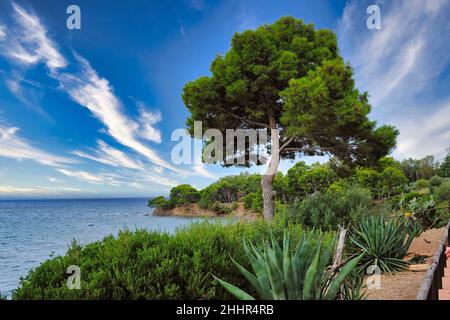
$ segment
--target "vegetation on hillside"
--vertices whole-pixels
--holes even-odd
[[[418,160],[411,159],[400,162],[390,157],[384,157],[371,167],[361,167],[351,168],[333,159],[326,163],[307,165],[301,161],[297,162],[285,174],[277,173],[274,182],[275,198],[277,202],[277,211],[288,216],[293,222],[326,230],[335,230],[338,226],[356,222],[360,218],[374,213],[391,212],[416,213],[425,227],[442,225],[450,215],[445,212],[450,199],[450,179],[444,175],[450,158],[450,154],[440,163],[430,162],[431,156]],[[256,212],[262,212],[263,206],[262,189],[260,183],[261,175],[242,173],[239,175],[223,177],[202,190],[198,190],[188,185],[181,185],[172,189],[168,199],[160,196],[149,201],[149,206],[159,207],[165,209],[196,202],[200,208],[213,210],[222,214],[227,214],[236,208],[237,203],[242,202],[246,209]],[[414,163],[414,171],[418,174],[412,174],[410,163]],[[425,209],[428,222],[421,216]]]
[[[181,229],[172,235],[156,231],[138,230],[134,232],[123,231],[116,237],[110,236],[101,241],[82,247],[73,242],[66,255],[51,258],[29,273],[21,282],[20,286],[13,294],[13,299],[228,299],[233,297],[222,286],[215,281],[211,274],[239,286],[251,294],[255,294],[254,289],[242,277],[240,272],[230,260],[230,257],[245,267],[250,268],[242,243],[244,238],[262,248],[265,242],[270,240],[271,233],[277,241],[282,241],[285,228],[284,223],[274,223],[270,225],[263,221],[248,223],[198,223]],[[290,232],[292,245],[297,245],[304,234],[311,241],[311,245],[316,244],[319,238],[317,233],[305,230],[299,225],[291,225],[287,227]],[[78,265],[81,270],[81,290],[69,290],[66,285],[67,277],[66,270],[69,265]],[[320,238],[324,246],[332,246],[333,234],[327,233]]]

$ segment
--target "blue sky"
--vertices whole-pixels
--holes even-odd
[[[209,65],[214,57],[227,51],[233,33],[270,23],[285,15],[291,15],[315,24],[317,28],[329,28],[337,33],[342,54],[354,67],[357,86],[369,92],[373,106],[372,117],[380,123],[391,123],[402,131],[394,157],[419,157],[432,154],[441,159],[450,143],[450,24],[447,16],[450,11],[450,0],[356,1],[333,0],[325,1],[280,0],[268,1],[225,0],[135,1],[8,1],[0,2],[0,198],[107,197],[149,196],[165,193],[176,184],[188,183],[201,188],[223,175],[238,173],[241,169],[206,165],[173,165],[169,156],[176,142],[170,141],[173,130],[184,127],[188,113],[181,100],[181,91],[186,82],[209,73]],[[382,30],[370,30],[366,27],[367,7],[375,3],[381,7]],[[66,7],[76,3],[81,9],[81,30],[68,30],[66,26]],[[286,171],[293,162],[282,162],[281,170]]]

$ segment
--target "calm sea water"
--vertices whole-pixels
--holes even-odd
[[[74,238],[83,245],[98,240],[110,234],[116,235],[118,231],[127,228],[131,230],[142,228],[173,232],[179,227],[201,220],[197,218],[167,217],[151,216],[152,209],[148,208],[146,199],[90,199],[88,200],[42,200],[20,201],[0,201],[0,292],[9,296],[18,285],[20,277],[26,275],[30,269],[37,267],[40,263],[49,258],[50,254],[62,255],[66,252],[69,244]]]

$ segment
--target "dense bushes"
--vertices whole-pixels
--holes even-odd
[[[215,202],[228,203],[232,203],[251,193],[257,192],[261,189],[260,184],[261,176],[256,174],[253,175],[244,173],[239,175],[223,177],[216,182],[201,190],[199,203],[201,207],[210,209]]]
[[[163,196],[159,196],[149,200],[148,206],[153,207],[158,207],[164,209],[169,209],[174,207],[198,202],[200,197],[199,191],[193,187],[187,184],[183,184],[175,187],[171,189],[170,194],[170,198],[166,200]]]
[[[230,261],[230,256],[245,267],[249,267],[242,245],[244,238],[257,244],[269,239],[269,226],[263,222],[254,223],[220,224],[200,223],[180,230],[173,235],[152,231],[121,232],[117,238],[110,236],[101,241],[81,247],[74,243],[63,257],[55,257],[43,263],[22,280],[20,286],[13,294],[13,299],[220,299],[233,298],[212,278],[211,273],[252,293],[253,290]],[[66,286],[66,270],[69,265],[76,265],[81,268],[81,290],[69,290]],[[297,244],[303,232],[301,226],[288,226],[292,237],[293,245]],[[275,239],[282,240],[284,227],[280,223],[271,226]],[[327,234],[324,242],[331,242],[332,234]]]
[[[450,181],[447,181],[443,183],[438,187],[436,188],[435,193],[438,200],[442,202],[447,201],[450,203]]]
[[[259,192],[254,192],[249,194],[242,198],[243,204],[244,204],[244,208],[250,210],[257,212],[261,212],[263,207],[263,204],[262,191],[257,191]]]
[[[170,198],[174,206],[179,206],[191,203],[195,203],[199,201],[200,195],[198,191],[193,187],[187,184],[183,184],[175,187],[171,189],[170,194]]]
[[[368,168],[358,168],[356,171],[355,177],[352,179],[356,182],[361,186],[370,190],[374,196],[379,198],[388,197],[401,193],[403,186],[409,181],[401,170],[395,167],[385,167],[382,171],[378,171],[374,169]]]
[[[150,207],[156,207],[164,209],[168,209],[173,208],[174,204],[173,203],[170,199],[166,199],[162,196],[159,196],[149,200],[148,205]]]
[[[302,201],[294,204],[287,209],[287,216],[290,221],[301,224],[305,226],[319,228],[325,230],[333,230],[337,229],[339,224],[344,225],[356,221],[361,217],[368,214],[373,205],[370,191],[356,186],[352,186],[342,189],[332,188],[329,192],[313,194]]]

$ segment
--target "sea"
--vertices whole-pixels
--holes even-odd
[[[0,201],[0,293],[10,298],[13,290],[19,285],[20,277],[26,276],[29,271],[54,255],[63,255],[67,250],[70,244],[74,239],[83,245],[103,239],[107,235],[117,235],[120,230],[126,229],[130,230],[143,229],[156,230],[173,233],[176,229],[207,218],[196,218],[165,216],[153,216],[153,209],[147,206],[148,199],[88,199],[72,200],[22,200]]]

